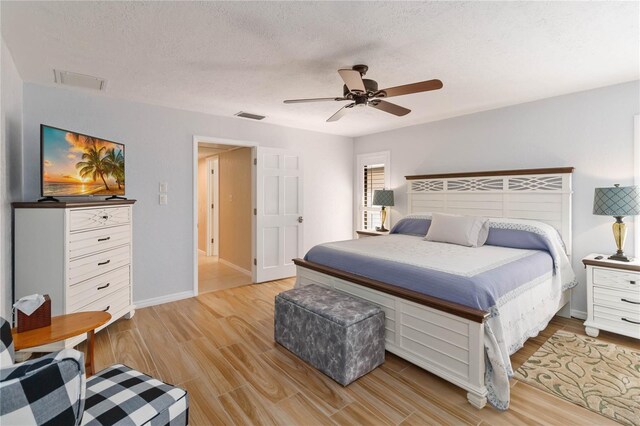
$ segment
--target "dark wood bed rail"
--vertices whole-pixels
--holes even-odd
[[[489,313],[484,311],[468,307],[441,299],[419,293],[412,290],[402,288],[386,283],[332,268],[316,263],[297,258],[292,261],[298,266],[319,272],[379,291],[395,296],[451,314],[460,317],[476,322],[481,323],[488,317]]]
[[[520,169],[510,170],[487,171],[471,172],[445,173],[405,176],[405,180],[435,179],[438,178],[451,178],[474,177],[499,176],[526,175],[549,174],[560,174],[573,173],[575,167],[559,167],[557,168]]]

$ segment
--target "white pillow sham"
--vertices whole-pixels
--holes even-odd
[[[478,217],[439,213],[433,213],[429,229],[424,239],[428,241],[450,243],[470,247],[479,247],[485,244],[488,237],[489,229],[489,219]]]

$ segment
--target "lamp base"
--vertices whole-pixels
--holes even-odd
[[[375,227],[376,231],[381,232],[388,232],[390,231],[383,226],[379,227]]]
[[[623,216],[615,216],[616,220],[612,226],[613,233],[617,248],[617,252],[607,259],[625,262],[630,262],[632,259],[625,255],[623,250],[627,232],[626,224],[623,221]]]
[[[627,256],[622,252],[611,255],[611,256],[608,257],[609,260],[612,260],[624,262],[630,262],[634,260],[633,258]]]

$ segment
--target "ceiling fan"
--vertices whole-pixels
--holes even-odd
[[[286,104],[311,102],[334,101],[354,101],[343,107],[325,121],[330,122],[339,120],[349,109],[358,106],[362,107],[369,106],[388,113],[398,116],[403,116],[411,112],[411,110],[389,102],[379,99],[441,89],[444,83],[437,79],[410,84],[392,87],[380,90],[376,81],[362,78],[368,70],[368,65],[356,65],[349,69],[340,69],[338,71],[345,84],[343,88],[343,97],[337,97],[285,100]]]

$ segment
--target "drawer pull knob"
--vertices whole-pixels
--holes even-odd
[[[103,312],[107,312],[110,308],[110,305],[108,305],[104,310],[103,308]]]
[[[101,218],[106,220],[110,217],[108,215],[104,215],[100,217],[103,217]]]
[[[104,238],[99,238],[98,241],[99,242],[107,241],[110,240],[110,237],[106,237]]]
[[[636,283],[636,281],[635,280],[631,280],[630,282],[629,280],[629,283],[635,285]]]
[[[633,304],[637,304],[640,305],[640,302],[638,302],[626,299],[627,298],[622,298],[621,301]]]
[[[103,262],[98,263],[98,266],[102,266],[110,263],[110,259],[108,260],[107,260]]]
[[[97,290],[99,290],[104,289],[109,287],[110,285],[110,283],[106,283],[108,284],[98,287]]]

